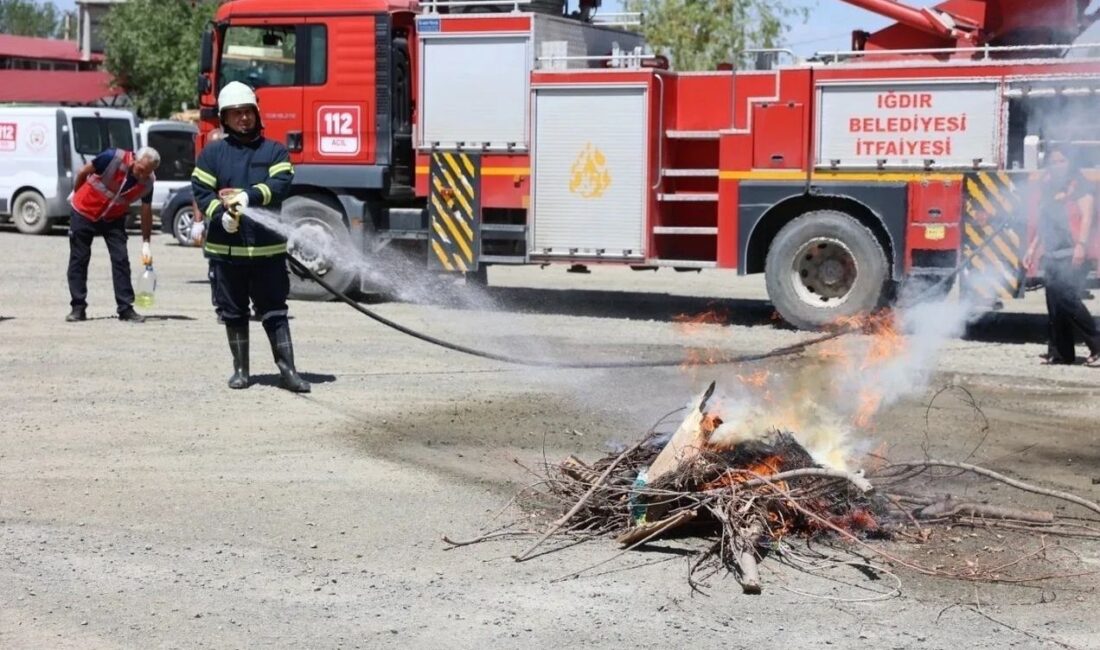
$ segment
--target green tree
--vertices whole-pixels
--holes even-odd
[[[720,62],[743,62],[747,57],[743,54],[747,49],[778,47],[792,20],[805,18],[809,10],[802,3],[789,0],[627,0],[626,5],[630,11],[643,12],[643,31],[649,44],[655,51],[668,55],[677,70],[712,70]]]
[[[196,102],[196,82],[201,34],[206,23],[212,19],[219,3],[215,0],[131,0],[127,3],[114,6],[104,21],[105,66],[114,77],[115,83],[129,95],[138,113],[146,117],[167,117],[186,103],[193,106]]]
[[[33,0],[0,0],[0,33],[23,36],[40,37],[51,37],[57,34],[59,30],[61,13],[52,2],[37,3]]]

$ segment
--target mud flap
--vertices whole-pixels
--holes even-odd
[[[472,273],[478,269],[480,254],[481,179],[480,156],[463,153],[445,152],[434,152],[431,157],[429,177],[429,269]]]
[[[987,306],[998,300],[1004,301],[1023,296],[1025,271],[1022,264],[1023,246],[1027,231],[1024,190],[1028,185],[1029,173],[989,172],[967,173],[964,178],[964,212],[962,218],[962,258],[965,262],[960,278],[961,295],[975,297]]]

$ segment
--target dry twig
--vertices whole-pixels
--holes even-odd
[[[939,466],[964,470],[993,479],[1021,490],[1054,498],[1077,504],[1100,515],[1100,505],[1075,495],[1060,491],[1041,488],[1006,476],[979,466],[960,462],[930,459],[922,461],[908,461],[891,463],[885,469],[896,467],[900,468],[929,467]]]

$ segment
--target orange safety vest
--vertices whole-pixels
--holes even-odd
[[[1085,245],[1087,259],[1096,260],[1100,259],[1100,229],[1097,222],[1100,217],[1094,204],[1094,213],[1087,241],[1082,241]],[[1081,231],[1083,224],[1083,215],[1076,200],[1070,200],[1065,202],[1068,215],[1069,229],[1074,242],[1081,242]],[[1094,201],[1099,198],[1093,187]]]
[[[116,149],[114,157],[101,175],[93,173],[75,193],[71,206],[81,215],[91,221],[105,220],[110,221],[124,217],[128,212],[130,204],[144,196],[155,180],[152,174],[146,181],[139,181],[125,191],[121,191],[134,160],[133,152]]]

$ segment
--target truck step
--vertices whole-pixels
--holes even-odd
[[[682,260],[660,259],[647,260],[646,264],[652,266],[696,269],[713,268],[717,268],[717,262],[697,260]]]
[[[679,177],[686,178],[719,178],[719,169],[669,169],[667,168],[662,170],[663,176],[675,178]]]
[[[483,223],[480,226],[481,236],[482,240],[502,240],[521,241],[526,239],[527,233],[527,226],[523,224],[505,224]]]
[[[481,255],[479,258],[479,262],[489,264],[504,264],[521,265],[527,263],[527,258],[524,256],[487,255]]]
[[[717,192],[679,192],[677,193],[667,193],[659,194],[658,199],[663,202],[714,202],[718,201],[719,196]]]
[[[659,226],[653,228],[654,234],[663,235],[688,235],[707,236],[716,235],[719,229],[715,227],[681,227]]]
[[[710,140],[719,138],[720,131],[716,130],[666,130],[666,137],[673,139],[696,140]]]

